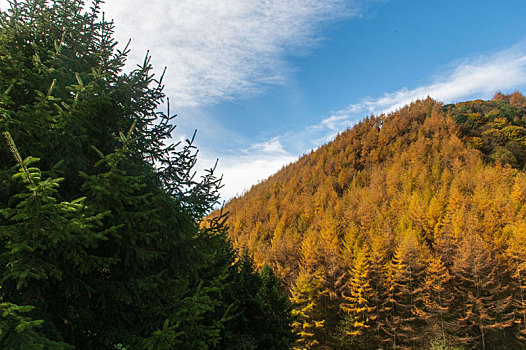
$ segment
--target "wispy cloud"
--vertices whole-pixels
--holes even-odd
[[[365,98],[361,101],[334,112],[319,123],[310,127],[307,131],[315,134],[326,139],[334,136],[336,132],[341,131],[367,115],[374,114],[387,113],[398,109],[418,99],[422,99],[428,96],[440,101],[449,103],[471,98],[489,98],[496,92],[500,90],[504,91],[516,88],[526,84],[526,43],[521,43],[513,47],[488,56],[480,56],[458,62],[454,68],[441,74],[429,84],[411,89],[405,88],[389,93],[377,98]]]
[[[296,160],[298,157],[284,155],[280,156],[272,155],[256,155],[254,156],[246,156],[234,159],[231,158],[225,159],[221,162],[222,166],[217,171],[222,171],[225,186],[221,193],[223,199],[227,200],[241,194],[259,182],[267,178],[279,170],[284,166]]]
[[[122,43],[132,38],[130,62],[140,62],[147,49],[152,53],[152,61],[157,68],[168,67],[166,79],[167,92],[177,108],[198,106],[255,94],[270,85],[283,82],[287,75],[286,55],[296,53],[312,46],[318,38],[317,31],[325,22],[357,13],[348,0],[256,0],[252,1],[240,0],[113,0],[104,5],[107,16],[116,20],[116,36]]]
[[[278,137],[273,137],[271,139],[261,143],[257,143],[250,146],[250,148],[246,151],[244,152],[249,153],[250,153],[254,151],[260,151],[266,153],[270,153],[275,155],[278,154],[283,154],[287,153]]]
[[[322,27],[329,22],[358,14],[359,1],[349,0],[184,0],[112,0],[103,6],[108,18],[115,18],[117,39],[122,43],[132,38],[130,63],[141,62],[146,50],[150,50],[152,62],[157,69],[168,67],[165,79],[166,93],[170,98],[175,111],[190,110],[194,121],[200,119],[198,138],[215,138],[220,134],[231,139],[237,139],[216,120],[208,118],[200,113],[200,107],[224,101],[247,97],[258,94],[273,85],[285,82],[291,69],[287,64],[287,56],[305,53],[316,46],[322,39],[319,34]],[[222,198],[229,199],[269,176],[284,165],[296,159],[295,155],[286,151],[278,137],[262,142],[258,142],[221,155],[217,172],[223,175],[225,186],[222,191]],[[217,150],[207,150],[201,147],[199,163],[208,168],[217,156]]]
[[[264,180],[279,170],[284,166],[296,160],[297,156],[284,150],[280,143],[276,138],[268,142],[256,144],[247,149],[239,151],[229,155],[222,156],[218,163],[217,174],[222,174],[224,186],[221,191],[221,199],[227,200],[241,194],[259,182]],[[200,160],[201,164],[214,164],[211,160],[214,157],[205,150],[200,155]]]

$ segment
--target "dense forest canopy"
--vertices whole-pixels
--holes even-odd
[[[224,209],[229,212],[230,237],[236,247],[250,250],[257,264],[270,264],[288,287],[296,318],[293,326],[300,337],[296,349],[451,349],[455,346],[465,349],[517,349],[526,347],[526,311],[524,278],[526,271],[526,173],[526,98],[517,92],[510,95],[497,93],[491,101],[478,100],[446,105],[430,99],[415,102],[393,113],[369,117],[337,136],[335,140],[306,155],[241,196],[230,201]]]
[[[153,75],[149,57],[128,74],[122,71],[129,50],[113,40],[114,25],[101,15],[101,0],[94,0],[89,7],[79,0],[28,0],[10,2],[10,8],[0,13],[0,223],[0,350],[57,349],[288,349],[295,338],[291,331],[291,311],[288,299],[282,292],[280,283],[268,266],[256,271],[248,254],[237,255],[226,238],[222,217],[203,227],[198,224],[217,202],[220,181],[211,170],[198,180],[192,176],[197,153],[190,139],[180,146],[171,143],[174,116],[160,112],[164,99],[162,79]]]
[[[88,7],[82,0],[27,0],[10,2],[10,8],[0,13],[0,268],[0,349],[259,349],[518,349],[526,347],[526,105],[526,98],[518,92],[508,95],[497,93],[491,101],[477,100],[445,105],[430,98],[415,102],[391,114],[368,117],[330,142],[298,160],[208,217],[204,225],[202,220],[217,203],[220,182],[212,169],[199,179],[193,176],[197,153],[191,139],[180,145],[169,143],[175,131],[173,114],[160,112],[165,102],[162,79],[153,75],[149,57],[128,74],[122,70],[129,50],[113,40],[114,25],[101,15],[102,0],[94,0]]]

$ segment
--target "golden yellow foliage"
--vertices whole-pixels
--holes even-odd
[[[338,328],[356,346],[414,348],[427,345],[437,333],[449,339],[463,339],[468,345],[493,346],[505,338],[511,348],[516,347],[515,335],[526,338],[525,277],[526,273],[526,175],[522,170],[526,164],[526,130],[526,99],[520,94],[496,94],[492,101],[475,100],[446,106],[431,99],[417,101],[391,114],[366,118],[325,145],[287,166],[266,181],[255,186],[243,196],[230,201],[225,208],[229,212],[230,234],[235,247],[242,249],[248,248],[258,265],[269,263],[291,291],[299,316],[306,305],[299,296],[316,291],[317,316],[311,319],[325,331],[313,332],[312,339],[321,347],[335,347],[338,340],[329,336]],[[474,259],[481,253],[492,263],[487,268],[489,294],[487,306],[476,309],[475,285],[463,280],[480,267],[470,266],[467,259]],[[479,327],[479,331],[456,326],[463,318]],[[517,316],[513,325],[506,316],[512,310]],[[501,318],[492,315],[491,307],[502,310]],[[480,252],[467,249],[474,244]],[[505,303],[511,297],[514,306]]]

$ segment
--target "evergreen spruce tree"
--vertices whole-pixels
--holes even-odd
[[[275,276],[269,266],[265,265],[259,272],[255,270],[252,259],[246,250],[232,266],[232,277],[228,293],[232,298],[233,308],[231,312],[231,319],[227,326],[229,331],[222,338],[220,348],[225,349],[284,350],[290,349],[296,338],[292,332],[291,305],[286,295],[282,292],[279,280]]]
[[[90,250],[106,239],[104,234],[94,229],[100,222],[102,215],[88,216],[83,212],[83,198],[68,202],[60,202],[56,199],[60,182],[64,179],[42,179],[40,168],[30,166],[39,160],[31,157],[22,159],[9,133],[5,132],[5,137],[13,156],[13,160],[19,164],[19,171],[13,175],[13,180],[23,182],[26,187],[26,191],[21,192],[12,198],[11,206],[0,210],[6,223],[0,223],[2,235],[2,249],[0,253],[0,264],[5,267],[0,274],[0,281],[3,287],[0,292],[5,300],[13,301],[20,305],[31,305],[26,311],[36,307],[40,318],[51,321],[44,325],[54,337],[60,337],[61,331],[54,326],[56,322],[77,317],[82,308],[71,310],[71,304],[66,301],[87,293],[89,281],[84,280],[90,272],[102,270],[108,266],[109,260],[95,254]]]
[[[5,349],[21,350],[26,349],[30,350],[43,349],[54,349],[61,350],[72,349],[73,347],[67,344],[50,340],[43,333],[41,329],[43,320],[35,320],[25,315],[33,310],[33,306],[20,306],[10,303],[0,303],[0,348]]]
[[[125,46],[119,51],[113,37],[113,23],[106,21],[100,12],[101,0],[95,0],[87,10],[82,0],[27,0],[11,3],[9,9],[0,13],[0,129],[8,138],[0,146],[0,305],[0,345],[15,348],[68,348],[68,344],[79,349],[239,349],[239,323],[256,344],[268,344],[257,323],[270,312],[280,327],[273,330],[278,337],[275,349],[285,349],[291,341],[290,311],[267,277],[261,276],[245,263],[239,261],[225,236],[224,215],[212,220],[206,226],[199,223],[217,202],[220,181],[211,170],[197,180],[194,175],[197,152],[192,139],[179,146],[169,143],[174,129],[173,116],[158,111],[164,99],[162,80],[153,76],[149,57],[131,73],[122,73],[128,51]],[[273,300],[273,308],[262,308]]]
[[[259,299],[265,315],[260,320],[261,331],[260,349],[279,350],[283,350],[290,349],[296,340],[296,336],[292,332],[292,324],[294,320],[291,312],[292,306],[288,298],[283,292],[281,283],[274,273],[270,266],[264,265],[259,273],[261,284],[258,294]]]

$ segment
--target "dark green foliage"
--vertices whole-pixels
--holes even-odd
[[[261,281],[261,286],[258,295],[260,299],[261,305],[265,313],[263,317],[260,316],[261,320],[261,349],[288,349],[291,343],[296,339],[294,334],[291,333],[291,325],[293,320],[290,313],[292,307],[288,299],[283,293],[281,283],[278,279],[269,265],[264,265],[259,273]]]
[[[291,341],[289,304],[281,293],[277,279],[267,269],[258,275],[246,256],[236,263],[236,255],[225,237],[224,216],[200,226],[200,221],[217,202],[220,183],[211,170],[197,180],[193,175],[197,152],[190,139],[183,145],[171,145],[174,116],[157,111],[164,100],[162,79],[156,80],[152,74],[148,56],[140,67],[127,74],[121,72],[128,49],[119,51],[113,38],[113,24],[100,18],[100,0],[95,0],[88,11],[81,0],[28,0],[21,3],[13,2],[9,11],[0,13],[0,129],[7,138],[0,143],[0,298],[0,348],[43,349],[68,348],[69,344],[79,349],[239,349],[246,340],[262,349],[287,349]]]
[[[520,93],[516,92],[510,95],[496,94],[492,101],[477,100],[444,106],[444,110],[448,112],[459,125],[464,139],[468,145],[481,151],[493,162],[510,165],[523,170],[526,164],[526,127],[525,98]]]
[[[0,348],[4,349],[23,350],[51,349],[64,350],[74,348],[64,343],[56,342],[49,339],[43,334],[40,328],[44,320],[36,320],[24,315],[34,309],[32,306],[20,306],[9,303],[0,303]]]
[[[232,329],[232,338],[225,338],[222,342],[222,348],[231,349],[284,350],[289,349],[296,339],[292,332],[291,304],[282,290],[281,284],[268,265],[264,265],[259,272],[255,271],[252,260],[246,251],[233,267],[234,269],[232,277],[234,280],[230,287],[234,303],[233,316],[229,327]],[[243,339],[244,343],[239,344],[239,339]]]

